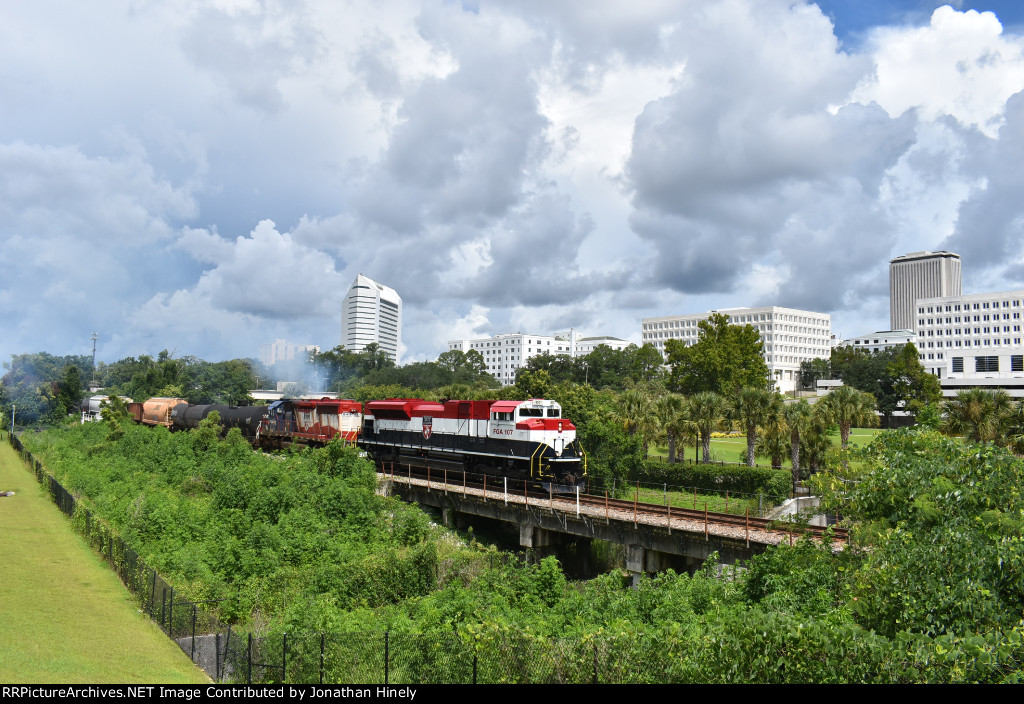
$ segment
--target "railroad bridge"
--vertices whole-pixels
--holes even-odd
[[[794,540],[794,534],[783,530],[768,530],[757,521],[753,526],[740,515],[732,525],[718,523],[705,513],[674,509],[661,515],[645,514],[638,509],[624,510],[621,501],[617,505],[587,502],[569,496],[542,497],[508,490],[502,484],[495,488],[466,485],[439,477],[432,479],[383,473],[381,477],[383,491],[422,505],[440,509],[445,525],[460,524],[473,515],[517,525],[520,545],[529,548],[543,548],[580,539],[608,541],[626,546],[626,563],[636,582],[641,573],[652,573],[671,567],[694,570],[714,551],[722,564],[735,564],[763,551],[768,546]]]

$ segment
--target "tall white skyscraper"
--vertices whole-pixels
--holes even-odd
[[[915,330],[917,299],[957,296],[961,295],[961,263],[959,255],[948,251],[907,253],[890,261],[890,330]]]
[[[396,291],[359,273],[343,301],[342,310],[341,343],[350,351],[359,352],[372,343],[377,343],[397,365],[399,361],[399,352],[401,344],[402,300]]]

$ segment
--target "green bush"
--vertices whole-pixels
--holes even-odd
[[[635,467],[630,480],[643,483],[665,484],[712,493],[754,494],[763,493],[768,500],[778,503],[788,498],[792,479],[788,470],[780,470],[739,466],[705,465],[687,465],[655,460],[647,460]]]

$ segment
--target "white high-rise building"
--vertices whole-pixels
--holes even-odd
[[[731,324],[740,325],[750,324],[759,331],[764,348],[764,357],[770,376],[777,384],[777,389],[784,392],[795,390],[801,362],[818,358],[829,359],[831,351],[831,322],[829,314],[774,306],[753,308],[732,308],[709,311],[702,313],[642,319],[642,342],[654,344],[664,355],[664,343],[669,339],[677,339],[691,346],[698,341],[698,324],[715,313],[727,315]]]
[[[961,263],[959,255],[948,251],[921,251],[900,256],[890,261],[890,330],[914,330],[916,317],[915,312],[918,299],[954,296],[961,295]]]
[[[341,343],[348,350],[358,353],[372,343],[377,343],[393,362],[398,363],[401,345],[402,299],[396,291],[359,273],[342,303]]]

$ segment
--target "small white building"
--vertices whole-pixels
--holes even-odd
[[[579,338],[575,345],[575,356],[579,357],[588,355],[592,352],[599,346],[603,345],[614,350],[622,350],[630,344],[628,341],[615,337],[605,336]]]
[[[910,343],[916,344],[916,334],[911,330],[888,330],[886,331],[879,331],[842,341],[842,345],[850,346],[857,350],[876,352]]]

